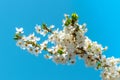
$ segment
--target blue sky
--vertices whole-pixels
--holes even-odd
[[[77,60],[77,64],[69,66],[67,65],[57,65],[52,62],[52,61],[44,59],[43,55],[41,55],[37,57],[30,54],[26,51],[21,50],[19,47],[16,47],[16,44],[14,40],[13,41],[13,36],[15,32],[15,27],[20,26],[20,27],[24,27],[25,31],[26,34],[31,33],[35,30],[34,29],[35,24],[40,24],[44,22],[48,24],[49,25],[53,24],[57,27],[61,28],[64,13],[70,14],[74,12],[76,12],[80,17],[79,23],[83,23],[86,22],[87,24],[88,31],[86,35],[90,37],[93,41],[97,41],[103,45],[104,46],[108,45],[109,49],[104,54],[109,57],[111,56],[120,57],[120,29],[119,25],[120,21],[120,0],[0,0],[0,42],[1,40],[0,49],[0,80],[102,80],[99,76],[100,72],[95,70],[91,68],[86,68],[83,60]]]

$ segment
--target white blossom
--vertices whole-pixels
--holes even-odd
[[[41,29],[40,25],[37,24],[35,27],[36,32],[39,33],[40,33]]]
[[[16,26],[16,34],[19,34],[24,33],[23,28],[17,28]]]
[[[40,41],[40,38],[35,36],[35,33],[29,34],[28,36],[24,35],[21,34],[24,33],[23,28],[16,28],[16,31],[15,40],[18,40],[17,41],[16,45],[25,50],[25,49],[29,51],[30,53],[35,55],[38,56],[44,49],[48,53],[43,56],[47,59],[50,59],[57,64],[74,64],[76,61],[76,56],[85,60],[85,64],[90,67],[94,67],[96,69],[100,69],[102,70],[101,74],[102,80],[120,80],[120,58],[110,57],[107,58],[104,54],[103,56],[103,52],[108,49],[108,47],[104,47],[96,41],[93,41],[86,36],[85,33],[87,32],[86,23],[82,24],[78,24],[78,20],[77,19],[78,17],[75,13],[71,18],[69,15],[65,14],[65,18],[63,21],[63,28],[64,29],[60,30],[57,28],[56,30],[52,30],[53,27],[54,29],[54,25],[52,25],[48,28],[45,24],[42,29],[40,25],[36,25],[35,28],[36,32],[44,36],[48,34],[43,42],[39,43],[37,42]]]

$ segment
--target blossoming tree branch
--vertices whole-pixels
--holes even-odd
[[[119,67],[120,62],[120,58],[116,58],[112,57],[106,58],[106,56],[102,53],[108,48],[106,47],[102,47],[102,45],[97,43],[95,40],[95,42],[90,39],[88,38],[90,37],[85,36],[85,34],[87,31],[86,24],[81,24],[83,25],[78,24],[78,15],[75,13],[74,13],[70,16],[65,14],[65,18],[63,21],[63,28],[62,30],[56,29],[54,29],[54,25],[49,26],[49,27],[45,24],[40,25],[36,25],[35,28],[36,32],[44,37],[46,36],[48,38],[41,43],[38,43],[39,40],[40,42],[40,38],[35,36],[35,33],[30,34],[27,36],[22,33],[24,33],[23,28],[16,28],[16,32],[14,38],[15,41],[16,39],[17,44],[21,49],[26,50],[32,54],[36,55],[37,57],[43,51],[47,51],[47,52],[44,56],[46,57],[44,58],[50,59],[54,62],[58,64],[74,64],[76,61],[76,57],[78,57],[81,59],[85,60],[85,64],[88,66],[90,66],[98,70],[101,70],[101,74],[102,80],[120,80],[120,65]],[[48,46],[48,44],[51,44],[51,46]]]

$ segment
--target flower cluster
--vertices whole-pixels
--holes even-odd
[[[81,59],[85,60],[86,65],[89,66],[93,67],[96,69],[102,70],[101,76],[103,79],[104,80],[120,80],[120,68],[119,63],[120,65],[120,59],[118,58],[110,57],[112,58],[106,58],[105,55],[101,54],[107,49],[107,47],[103,47],[95,41],[96,42],[91,41],[85,34],[87,31],[86,25],[85,23],[81,25],[79,24],[78,23],[78,15],[75,13],[74,13],[70,16],[66,14],[65,13],[65,18],[63,21],[63,30],[59,30],[59,29],[54,30],[54,25],[52,25],[49,27],[45,24],[40,25],[36,25],[35,28],[36,32],[44,37],[45,35],[47,38],[48,39],[39,44],[38,41],[40,41],[40,38],[35,36],[35,33],[33,33],[27,36],[23,35],[23,32],[24,34],[23,28],[16,28],[16,31],[14,39],[17,41],[17,46],[21,47],[20,48],[28,50],[31,53],[35,55],[38,55],[40,52],[44,50],[48,52],[48,53],[44,55],[46,59],[50,59],[57,64],[74,64],[76,61],[76,57],[78,57]],[[50,44],[51,46],[47,45]]]
[[[106,59],[105,56],[104,56],[102,60],[103,60],[101,66],[103,66],[103,71],[101,77],[102,75],[103,80],[120,80],[120,68],[119,63],[120,65],[120,59],[112,57]]]

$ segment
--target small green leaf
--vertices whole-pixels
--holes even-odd
[[[71,21],[68,17],[65,23],[65,26],[69,26],[71,23]]]
[[[47,29],[47,25],[43,23],[42,25],[42,29]]]
[[[63,54],[63,52],[60,48],[57,52],[61,55]]]
[[[18,38],[16,37],[12,38],[15,40],[18,40]]]
[[[102,63],[98,61],[97,64],[97,69],[99,69],[102,65],[100,64]]]
[[[78,19],[78,15],[75,13],[72,14],[72,19],[73,21],[77,21]]]
[[[15,34],[14,38],[12,39],[17,40],[21,39],[21,35],[19,34]]]

